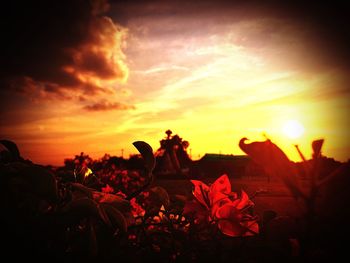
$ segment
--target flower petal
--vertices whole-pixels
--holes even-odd
[[[218,222],[218,227],[223,234],[234,237],[241,236],[251,236],[255,235],[259,233],[259,226],[256,221],[257,220],[243,221],[243,222],[236,220],[224,219],[220,219]]]
[[[211,205],[215,203],[219,200],[223,198],[223,197],[227,197],[231,192],[231,186],[230,181],[227,175],[225,174],[216,179],[215,182],[210,186],[209,197],[210,203]]]
[[[196,180],[191,180],[191,183],[194,185],[193,194],[198,201],[208,209],[209,209],[208,198],[209,187],[204,183],[202,181]]]
[[[241,224],[244,228],[245,230],[243,234],[243,236],[251,236],[255,235],[259,233],[259,226],[255,219],[250,221],[247,221],[241,222]]]
[[[223,234],[233,237],[241,236],[244,234],[245,230],[240,224],[238,221],[234,221],[225,219],[219,220],[218,227]]]
[[[211,212],[212,219],[213,218],[215,218],[217,210],[224,206],[225,206],[232,203],[232,201],[225,195],[223,195],[223,198],[218,200],[213,204],[212,204],[210,208]]]
[[[238,204],[237,203],[236,208],[240,210],[248,206],[251,206],[252,204],[252,202],[250,201],[248,196],[245,191],[241,190],[241,196],[239,200],[240,200]]]
[[[227,203],[215,210],[215,218],[218,219],[226,219],[235,220],[239,221],[242,217],[242,213],[230,202],[231,203]]]

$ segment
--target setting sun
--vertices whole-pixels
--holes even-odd
[[[239,4],[234,1],[184,1],[184,5],[169,1],[152,0],[138,3],[104,0],[78,1],[57,1],[57,9],[49,5],[41,11],[42,0],[35,9],[30,2],[27,9],[20,4],[9,16],[10,34],[4,37],[7,46],[2,57],[4,79],[0,91],[0,138],[12,140],[20,147],[23,157],[41,164],[62,165],[65,158],[84,152],[97,159],[105,153],[120,155],[138,154],[131,142],[138,140],[147,141],[155,151],[168,128],[190,142],[193,159],[199,159],[207,153],[244,154],[238,146],[239,139],[246,137],[253,141],[262,139],[262,133],[278,144],[291,160],[296,161],[300,159],[293,146],[296,141],[306,156],[311,156],[310,142],[315,138],[324,138],[327,142],[322,154],[346,162],[350,154],[349,128],[350,92],[348,58],[348,46],[340,31],[347,27],[335,27],[334,34],[324,32],[322,24],[334,21],[327,18],[313,22],[309,13],[305,20],[290,8],[265,5]],[[18,10],[28,10],[24,12],[17,15]],[[305,10],[305,2],[300,9]]]
[[[40,1],[7,0],[2,7],[1,23],[0,130],[0,202],[5,213],[0,220],[3,258],[50,261],[55,257],[64,262],[69,260],[107,262],[118,259],[123,262],[213,262],[234,259],[238,262],[290,262],[299,263],[350,257],[348,246],[350,194],[350,38],[349,11],[346,1],[320,1],[136,0],[84,0]]]
[[[304,133],[304,129],[303,125],[299,122],[295,120],[289,120],[284,124],[283,129],[283,133],[288,137],[293,139],[298,138]]]

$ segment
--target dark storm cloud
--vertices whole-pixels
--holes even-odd
[[[135,109],[135,107],[131,105],[128,105],[117,102],[113,102],[101,101],[100,102],[94,103],[95,104],[85,106],[84,109],[88,111],[102,111],[119,110],[124,110]]]
[[[93,94],[99,93],[102,87],[96,86],[97,80],[123,79],[127,78],[127,69],[123,61],[123,55],[121,49],[121,39],[114,36],[122,31],[108,17],[102,16],[108,8],[107,2],[102,0],[89,1],[79,0],[47,1],[15,1],[6,4],[6,8],[2,8],[1,21],[2,26],[5,30],[2,34],[1,56],[2,60],[1,84],[7,88],[13,88],[23,91],[28,87],[28,91],[33,92],[38,91],[40,98],[40,93],[54,94],[61,98],[69,97],[69,90],[78,91],[82,93]],[[28,85],[19,86],[20,83]]]

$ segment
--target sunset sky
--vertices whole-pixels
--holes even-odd
[[[0,138],[13,140],[18,145],[23,157],[38,163],[61,165],[64,159],[84,152],[96,158],[106,153],[120,155],[123,148],[125,156],[136,152],[132,145],[133,141],[142,140],[148,142],[155,151],[168,128],[189,142],[193,160],[206,153],[243,154],[237,145],[242,136],[254,140],[265,140],[264,134],[283,149],[292,161],[300,160],[293,145],[297,143],[308,159],[311,155],[311,143],[313,139],[325,138],[324,155],[344,162],[350,158],[349,130],[350,126],[350,81],[349,31],[345,8],[336,2],[304,6],[296,1],[291,4],[259,4],[257,0],[246,4],[236,1],[91,1],[74,0],[70,1],[29,1],[25,4],[15,1],[4,11],[1,20],[3,27],[8,29],[3,37],[0,101]],[[301,137],[290,139],[285,132],[285,124],[293,119],[305,129]]]

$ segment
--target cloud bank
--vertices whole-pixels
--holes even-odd
[[[2,67],[1,85],[6,88],[21,93],[38,101],[43,100],[73,100],[82,101],[93,97],[109,95],[115,93],[115,86],[126,81],[128,77],[128,69],[123,51],[127,30],[114,22],[104,14],[109,8],[107,1],[101,0],[88,1],[78,0],[65,0],[61,1],[11,1],[1,19],[3,24],[7,29],[3,37],[3,48],[1,49]]]

